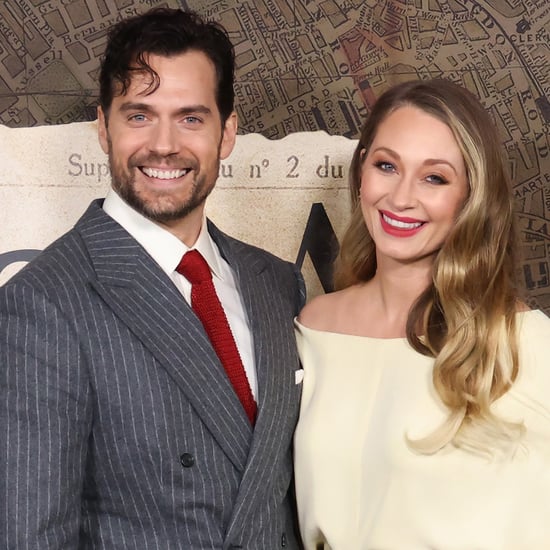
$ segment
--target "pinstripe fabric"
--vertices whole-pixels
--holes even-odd
[[[304,302],[303,283],[293,266],[255,248],[226,237],[210,224],[209,229],[225,258],[234,269],[253,330],[259,386],[259,412],[254,432],[197,318],[175,287],[139,244],[101,210],[100,202],[93,203],[74,229],[55,243],[0,289],[0,503],[0,548],[18,549],[89,548],[149,550],[231,548],[261,549],[280,548],[284,532],[288,549],[298,548],[292,529],[292,510],[287,495],[292,476],[290,446],[298,409],[300,387],[294,384],[294,371],[299,367],[291,322]],[[179,459],[184,452],[193,457],[193,464]]]

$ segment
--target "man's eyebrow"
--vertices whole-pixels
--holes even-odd
[[[145,103],[133,102],[125,102],[120,105],[120,111],[122,112],[135,111],[146,111],[148,112],[152,110],[150,106],[149,105]]]
[[[194,105],[186,106],[181,108],[176,111],[179,115],[194,114],[194,113],[207,115],[212,113],[211,108],[201,104]]]
[[[211,114],[211,109],[207,106],[200,104],[192,105],[181,107],[174,112],[178,115],[186,115],[195,113],[198,114]],[[137,111],[152,112],[156,110],[150,105],[146,103],[138,102],[129,102],[121,103],[120,110],[122,112]]]

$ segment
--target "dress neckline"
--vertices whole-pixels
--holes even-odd
[[[376,341],[399,342],[406,342],[408,341],[406,337],[390,337],[386,338],[373,336],[361,335],[357,335],[346,333],[311,328],[299,322],[297,317],[294,317],[294,325],[300,330],[309,332],[313,334],[323,335],[329,335],[338,337],[342,337],[354,339],[354,338],[366,340]],[[516,311],[516,316],[521,320],[529,314],[546,316],[540,309],[531,309],[529,310]]]
[[[347,333],[316,329],[308,327],[300,323],[296,317],[294,321],[295,326],[300,330],[304,332],[309,332],[313,334],[322,335],[328,335],[338,337],[376,341],[401,342],[407,342],[407,337],[391,337],[385,338],[372,336],[360,335],[356,335]]]

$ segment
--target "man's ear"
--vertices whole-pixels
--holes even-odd
[[[108,155],[109,148],[108,141],[108,137],[107,122],[105,114],[101,106],[98,106],[97,110],[98,120],[98,137],[100,145],[104,153]]]
[[[234,110],[229,116],[226,121],[224,125],[223,133],[222,138],[220,149],[220,158],[223,160],[227,158],[231,153],[233,149],[235,144],[238,126],[238,119],[237,115]]]

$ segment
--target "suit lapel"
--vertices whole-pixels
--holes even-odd
[[[277,356],[277,350],[271,349],[272,333],[272,324],[270,320],[269,310],[271,305],[269,298],[262,290],[263,286],[261,280],[267,265],[259,254],[254,255],[246,254],[244,249],[239,251],[234,248],[241,243],[230,240],[209,221],[209,231],[218,246],[222,255],[234,271],[254,339],[255,365],[258,379],[259,405],[257,422],[255,428],[255,433],[262,427],[264,411],[271,408],[273,396],[269,389],[280,382],[277,377],[282,374],[282,369],[273,368],[273,362]]]
[[[169,374],[177,386],[184,392],[196,411],[237,469],[244,470],[249,453],[252,430],[240,403],[208,339],[200,322],[173,283],[139,244],[122,228],[102,210],[98,203],[94,203],[76,227],[87,246],[97,277],[91,284],[116,315],[135,335]]]
[[[294,380],[297,363],[286,362],[281,358],[290,356],[284,346],[293,346],[292,320],[274,309],[277,302],[272,293],[281,291],[278,284],[273,282],[263,256],[235,241],[228,239],[210,223],[209,230],[220,250],[235,272],[254,338],[255,360],[258,379],[259,399],[258,415],[248,459],[227,535],[245,528],[246,523],[257,508],[262,506],[262,500],[266,494],[266,488],[272,486],[273,478],[281,473],[273,465],[284,461],[282,456],[288,452],[288,446],[283,443],[293,434],[298,409],[300,392]],[[288,324],[288,337],[278,337],[274,331],[280,330],[280,324]]]

